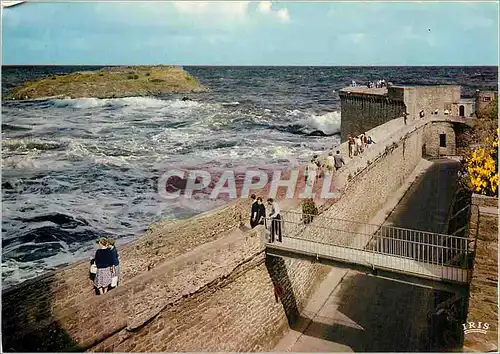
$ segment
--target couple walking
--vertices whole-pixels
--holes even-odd
[[[271,220],[271,241],[269,242],[274,242],[276,237],[278,242],[282,242],[281,221],[280,209],[278,203],[271,198],[267,200],[269,206],[271,210],[269,217]],[[256,198],[255,194],[251,194],[251,198],[253,201],[251,209],[251,218],[250,223],[252,228],[253,228],[260,224],[265,226],[267,229],[266,216],[266,209],[264,205],[261,197]]]
[[[106,293],[110,288],[114,288],[118,285],[119,269],[119,262],[118,253],[113,239],[105,238],[99,238],[97,241],[99,248],[96,252],[94,257],[91,261],[90,273],[95,287],[99,295]]]

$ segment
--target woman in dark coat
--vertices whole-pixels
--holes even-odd
[[[94,281],[94,285],[98,290],[100,294],[107,293],[108,288],[111,284],[111,280],[113,275],[112,269],[113,265],[113,255],[112,251],[108,247],[108,243],[106,239],[102,237],[98,243],[100,248],[96,251],[94,259],[95,263],[97,267],[97,272]]]
[[[108,246],[111,251],[113,256],[112,269],[113,277],[116,277],[117,282],[113,285],[111,283],[112,287],[116,287],[118,283],[119,277],[119,258],[116,246],[115,245],[115,240],[110,238],[108,238]]]

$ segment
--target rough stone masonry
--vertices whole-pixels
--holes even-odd
[[[9,289],[3,293],[2,322],[3,347],[5,351],[54,351],[77,350],[104,351],[269,351],[293,324],[311,294],[330,270],[328,267],[300,260],[266,257],[261,228],[249,232],[241,225],[248,215],[249,201],[237,200],[221,208],[186,220],[159,223],[136,242],[121,249],[121,265],[124,281],[120,287],[102,296],[94,296],[91,283],[88,279],[88,263],[81,262]],[[344,185],[342,198],[324,212],[345,219],[363,221],[369,220],[412,171],[421,159],[423,143],[432,146],[439,137],[433,126],[442,122],[422,121],[406,126],[398,118],[374,129],[379,138],[376,145],[364,154],[353,159],[339,172],[339,178]],[[279,297],[275,296],[276,285],[280,288]],[[363,208],[351,208],[359,203]]]

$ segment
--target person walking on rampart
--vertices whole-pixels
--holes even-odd
[[[320,163],[318,155],[313,155],[313,159],[318,168],[321,167],[321,163]]]
[[[271,207],[271,211],[269,216],[271,220],[271,238],[270,242],[273,243],[275,240],[275,235],[278,242],[282,242],[282,238],[281,221],[280,209],[278,203],[273,200],[273,198],[269,198],[267,201],[269,206]]]
[[[100,238],[98,242],[100,248],[96,251],[94,259],[97,268],[97,272],[94,281],[94,286],[99,290],[99,294],[103,294],[107,292],[108,288],[111,284],[112,279],[113,275],[112,269],[113,263],[113,256],[112,251],[108,248],[109,244],[105,238]]]
[[[351,136],[349,136],[348,139],[348,152],[349,158],[352,158],[354,156],[355,142],[354,138]]]
[[[371,146],[371,145],[376,143],[371,136],[368,136],[367,139],[367,148]]]
[[[362,134],[361,133],[362,148],[363,152],[365,150],[367,143],[367,136],[366,132]]]
[[[333,154],[333,152],[329,152],[325,162],[324,167],[328,172],[332,171],[335,165],[335,160]]]
[[[112,278],[111,287],[113,288],[117,287],[119,279],[120,268],[119,263],[119,258],[117,249],[115,245],[115,240],[110,238],[107,239],[109,247],[108,246],[112,253],[112,271],[113,275]]]
[[[344,164],[345,166],[345,162],[342,156],[341,155],[339,150],[337,150],[335,156],[333,156],[334,161],[333,163],[336,170],[339,170]]]
[[[331,152],[330,151],[324,160],[324,162],[322,166],[323,173],[326,179],[327,178],[331,178],[331,174],[333,173],[334,166],[334,162],[333,153]]]
[[[261,197],[258,197],[257,200],[258,209],[257,216],[257,225],[264,225],[266,229],[267,228],[266,217],[266,211],[265,206]]]
[[[253,200],[251,207],[251,217],[250,222],[251,228],[254,228],[258,223],[258,215],[259,207],[256,198],[255,194],[252,194],[251,196],[252,202]]]
[[[306,183],[310,185],[317,181],[319,177],[318,171],[318,167],[315,159],[313,158],[306,167],[305,180]],[[314,180],[313,182],[313,175],[315,175]]]
[[[320,178],[322,177],[322,173],[323,173],[322,169],[322,165],[320,160],[318,156],[319,155],[313,155],[314,163],[315,163],[317,167],[316,172],[316,181]]]
[[[354,155],[356,156],[362,152],[362,144],[361,140],[359,136],[358,136],[356,137],[355,138],[355,151]]]

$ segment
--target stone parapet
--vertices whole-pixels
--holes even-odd
[[[498,198],[473,195],[472,202],[470,237],[476,239],[476,247],[474,265],[470,287],[470,294],[468,303],[467,328],[471,322],[476,328],[479,321],[483,324],[487,323],[488,327],[485,333],[466,333],[464,340],[464,351],[485,352],[498,352],[499,347],[498,338]]]
[[[95,296],[88,275],[88,262],[81,262],[11,288],[3,292],[2,327],[4,350],[53,351],[76,349],[99,351],[263,351],[272,349],[276,340],[289,328],[314,290],[329,271],[328,267],[300,260],[265,256],[260,227],[250,232],[244,228],[249,212],[249,200],[238,199],[222,207],[186,220],[166,221],[153,225],[147,233],[135,242],[120,248],[122,282],[118,288],[102,296]],[[405,126],[402,119],[396,119],[369,131],[377,143],[362,154],[351,159],[347,159],[347,144],[340,145],[348,164],[334,174],[334,182],[343,195],[333,204],[327,201],[322,209],[328,217],[367,222],[393,192],[398,188],[421,160],[425,126],[433,122],[421,121]],[[300,211],[300,200],[282,201],[282,209]],[[279,299],[275,299],[275,288],[279,289]]]

